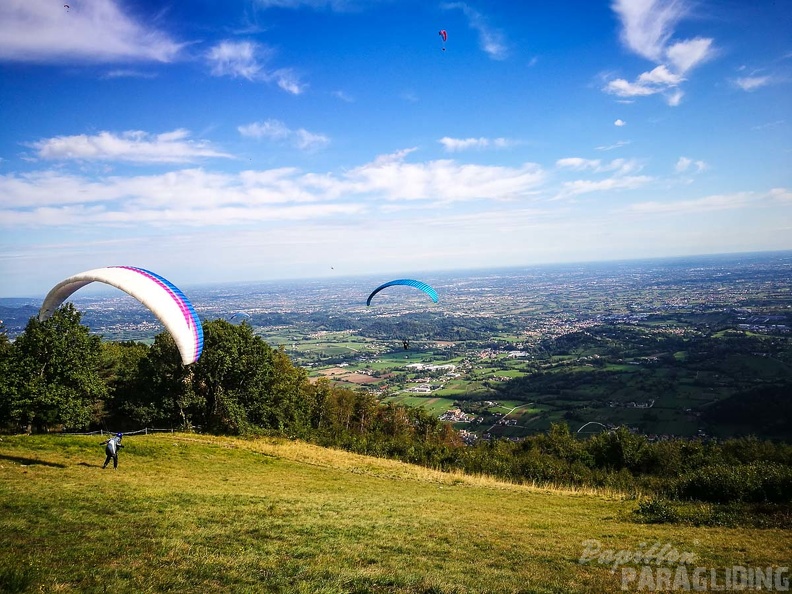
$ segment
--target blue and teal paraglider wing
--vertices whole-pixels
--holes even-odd
[[[367,306],[370,306],[372,298],[383,289],[396,285],[401,285],[414,287],[426,293],[436,304],[438,301],[438,295],[434,288],[427,284],[421,281],[410,279],[397,279],[383,284],[375,289],[369,296],[367,300]]]

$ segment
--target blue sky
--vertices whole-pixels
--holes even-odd
[[[108,264],[150,268],[181,286],[200,283],[365,274],[415,274],[430,270],[763,250],[792,249],[792,10],[789,0],[635,0],[546,2],[433,2],[425,0],[192,0],[188,2],[113,0],[5,0],[0,19],[0,296],[38,296],[69,275]]]

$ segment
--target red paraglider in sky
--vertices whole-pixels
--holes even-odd
[[[445,51],[445,43],[447,40],[447,31],[445,30],[440,30],[438,34],[441,38],[443,43],[442,50]]]

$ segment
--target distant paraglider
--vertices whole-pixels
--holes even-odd
[[[421,281],[410,279],[397,279],[383,284],[376,288],[369,296],[367,300],[367,306],[370,306],[373,297],[382,290],[388,287],[399,285],[414,287],[424,292],[436,303],[438,302],[438,294],[431,286]],[[407,338],[402,338],[402,345],[405,351],[410,349],[410,340]]]
[[[442,51],[446,51],[445,44],[447,40],[447,31],[445,30],[440,30],[439,33],[438,33],[442,40]]]
[[[228,317],[228,320],[230,323],[241,324],[245,322],[249,322],[252,317],[251,315],[245,312],[237,312]]]
[[[376,288],[369,296],[366,303],[369,307],[373,297],[382,290],[388,287],[399,285],[409,286],[414,287],[424,292],[436,303],[438,302],[438,294],[431,286],[421,281],[410,279],[397,279],[383,284]]]
[[[607,426],[601,423],[595,421],[591,421],[586,423],[579,428],[576,433],[592,433],[596,432],[596,429],[584,432],[582,430],[586,427],[590,425],[597,425],[601,427],[603,431],[607,430]]]
[[[72,276],[55,285],[46,296],[38,315],[40,322],[50,318],[58,307],[77,290],[92,282],[101,282],[115,287],[134,297],[152,312],[172,335],[181,356],[184,366],[193,363],[200,357],[203,347],[203,332],[201,323],[191,303],[177,287],[164,278],[152,272],[139,268],[127,266],[113,266],[86,271]]]

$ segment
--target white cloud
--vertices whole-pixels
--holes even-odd
[[[263,64],[269,61],[273,54],[272,50],[255,42],[245,41],[230,41],[226,40],[214,45],[206,54],[206,58],[209,65],[211,74],[215,76],[228,76],[234,78],[242,78],[252,81],[274,82],[278,86],[285,91],[296,95],[301,94],[305,89],[306,85],[300,81],[299,77],[291,68],[282,68],[268,71]]]
[[[677,24],[689,13],[688,0],[614,0],[612,7],[619,17],[622,25],[621,38],[626,47],[635,53],[657,64],[655,68],[639,75],[635,81],[619,78],[609,81],[603,90],[608,93],[627,98],[663,94],[670,106],[678,106],[684,94],[678,87],[687,79],[685,75],[695,67],[712,58],[715,53],[712,39],[699,37],[671,42]]]
[[[171,39],[167,34],[152,29],[124,13],[120,3],[115,0],[94,0],[77,3],[66,10],[62,3],[36,0],[4,0],[2,8],[2,16],[0,20],[0,60],[6,61],[44,63],[72,63],[76,61],[88,63],[113,63],[135,61],[171,62],[177,59],[185,45]]]
[[[762,130],[776,128],[782,126],[786,123],[785,120],[777,120],[775,121],[756,125],[751,128],[753,130]]]
[[[665,65],[660,65],[651,71],[643,73],[638,77],[638,83],[642,85],[655,85],[659,87],[675,86],[678,85],[685,80],[681,75],[670,72]]]
[[[605,89],[609,93],[622,97],[630,97],[647,96],[661,93],[665,95],[669,105],[678,105],[683,93],[676,87],[685,80],[681,75],[670,72],[666,66],[660,65],[650,71],[642,73],[634,83],[621,79],[616,79],[609,82]]]
[[[616,79],[609,81],[605,88],[606,92],[622,97],[627,97],[648,96],[660,92],[658,88],[639,83],[631,83],[624,79]]]
[[[686,3],[678,0],[615,0],[612,4],[612,8],[620,18],[622,25],[621,37],[624,44],[638,55],[653,61],[658,61],[662,58],[664,49],[672,35],[676,25],[685,15],[687,11]]]
[[[40,140],[29,145],[37,151],[38,157],[42,159],[63,160],[114,161],[141,163],[168,163],[189,162],[199,158],[232,157],[214,148],[208,142],[189,140],[189,131],[181,129],[157,135],[152,135],[142,131],[129,131],[118,134],[104,131],[92,136],[85,135],[63,136]]]
[[[356,99],[344,91],[340,90],[332,93],[333,96],[344,102],[349,103],[353,103]]]
[[[503,34],[489,25],[486,18],[480,13],[464,2],[455,2],[443,5],[443,9],[452,10],[457,9],[462,11],[468,21],[468,25],[478,33],[479,45],[483,51],[489,55],[491,59],[502,60],[508,57],[508,49],[504,41]],[[450,41],[449,44],[453,41],[453,37],[449,36]]]
[[[700,172],[704,171],[707,167],[706,163],[700,160],[695,161],[687,157],[683,156],[678,159],[678,160],[675,166],[675,171],[678,173],[682,173],[695,169],[696,172]]]
[[[625,121],[621,119],[618,119],[614,121],[614,125],[618,127],[622,127],[626,125],[626,123]]]
[[[342,12],[359,8],[364,6],[364,0],[255,0],[255,4],[263,8],[277,8],[298,9],[304,7],[318,9],[329,9]]]
[[[158,175],[104,177],[96,179],[53,172],[0,176],[0,194],[4,198],[0,210],[0,225],[15,228],[21,225],[35,226],[90,225],[97,223],[132,226],[143,225],[165,226],[246,224],[253,220],[307,220],[381,210],[393,202],[444,204],[463,201],[500,201],[527,197],[537,190],[546,178],[539,165],[527,163],[519,167],[500,167],[460,163],[450,160],[409,163],[405,158],[413,151],[403,150],[338,174],[303,173],[293,168],[241,172],[237,174],[214,173],[198,168],[178,170]]]
[[[743,90],[750,92],[770,84],[773,80],[771,76],[750,76],[748,77],[742,77],[734,80],[734,84]]]
[[[371,163],[352,170],[344,176],[350,184],[350,190],[357,192],[372,192],[387,200],[427,200],[439,202],[451,202],[483,199],[492,200],[512,199],[527,195],[544,181],[544,173],[538,165],[529,162],[518,168],[510,167],[460,164],[452,160],[440,160],[421,163],[405,163],[406,152],[402,151],[391,155],[382,156]]]
[[[671,63],[675,66],[677,71],[681,73],[686,73],[694,67],[702,63],[711,58],[713,54],[712,43],[712,39],[706,38],[695,38],[695,39],[678,42],[669,47],[666,52],[666,56]]]
[[[458,139],[447,137],[443,137],[439,141],[444,147],[447,152],[457,152],[472,149],[507,148],[516,144],[514,141],[501,137],[492,139],[483,137],[475,138]]]
[[[692,163],[692,160],[686,157],[680,157],[677,162],[675,168],[676,172],[680,173],[687,171]]]
[[[685,94],[679,89],[675,89],[671,92],[666,94],[666,100],[668,104],[673,107],[680,105],[682,98]]]
[[[596,170],[601,166],[601,161],[574,157],[563,158],[556,161],[556,166],[563,168],[580,171],[589,169]]]
[[[609,162],[603,162],[598,159],[587,159],[576,157],[563,158],[556,161],[556,166],[562,169],[569,169],[577,171],[581,171],[588,170],[599,173],[613,173],[617,175],[625,175],[642,170],[642,165],[638,160],[632,159],[614,159]]]
[[[263,70],[259,60],[262,50],[260,46],[252,42],[243,42],[223,41],[210,49],[206,56],[211,68],[211,73],[216,76],[225,76],[238,77],[255,80]]]
[[[556,200],[569,198],[586,193],[615,190],[626,190],[639,188],[653,181],[653,177],[633,175],[643,168],[640,161],[633,159],[614,159],[608,162],[604,162],[599,159],[588,159],[576,157],[561,158],[556,161],[557,168],[562,171],[590,172],[594,174],[609,174],[605,179],[581,179],[563,182],[560,190],[554,198]]]
[[[653,201],[638,203],[629,206],[627,211],[643,214],[682,214],[724,210],[747,207],[755,205],[761,200],[762,196],[752,192],[742,192],[733,194],[715,195],[689,200],[665,202]]]
[[[252,123],[238,127],[238,131],[244,136],[286,142],[300,149],[307,150],[312,150],[322,148],[326,146],[330,143],[330,138],[324,135],[310,132],[302,128],[295,130],[290,129],[281,121],[274,119],[270,119],[265,121]]]
[[[621,140],[623,141],[618,141],[613,144],[609,145],[602,145],[594,148],[600,151],[607,151],[616,149],[621,148],[630,144],[630,141],[625,141]]]
[[[769,195],[772,199],[782,202],[788,202],[792,203],[792,190],[785,188],[774,188],[770,190]]]
[[[642,187],[651,182],[654,178],[647,176],[615,176],[601,180],[577,180],[563,183],[560,194],[555,199],[567,198],[587,193],[607,191],[636,189]]]
[[[118,69],[109,71],[102,76],[107,79],[126,78],[134,78],[153,79],[157,77],[157,74],[153,72],[147,72],[138,70],[126,69]]]
[[[287,68],[281,68],[264,77],[264,80],[270,81],[274,80],[278,87],[287,92],[296,95],[298,95],[305,91],[307,85],[301,81],[299,76],[293,69]]]

